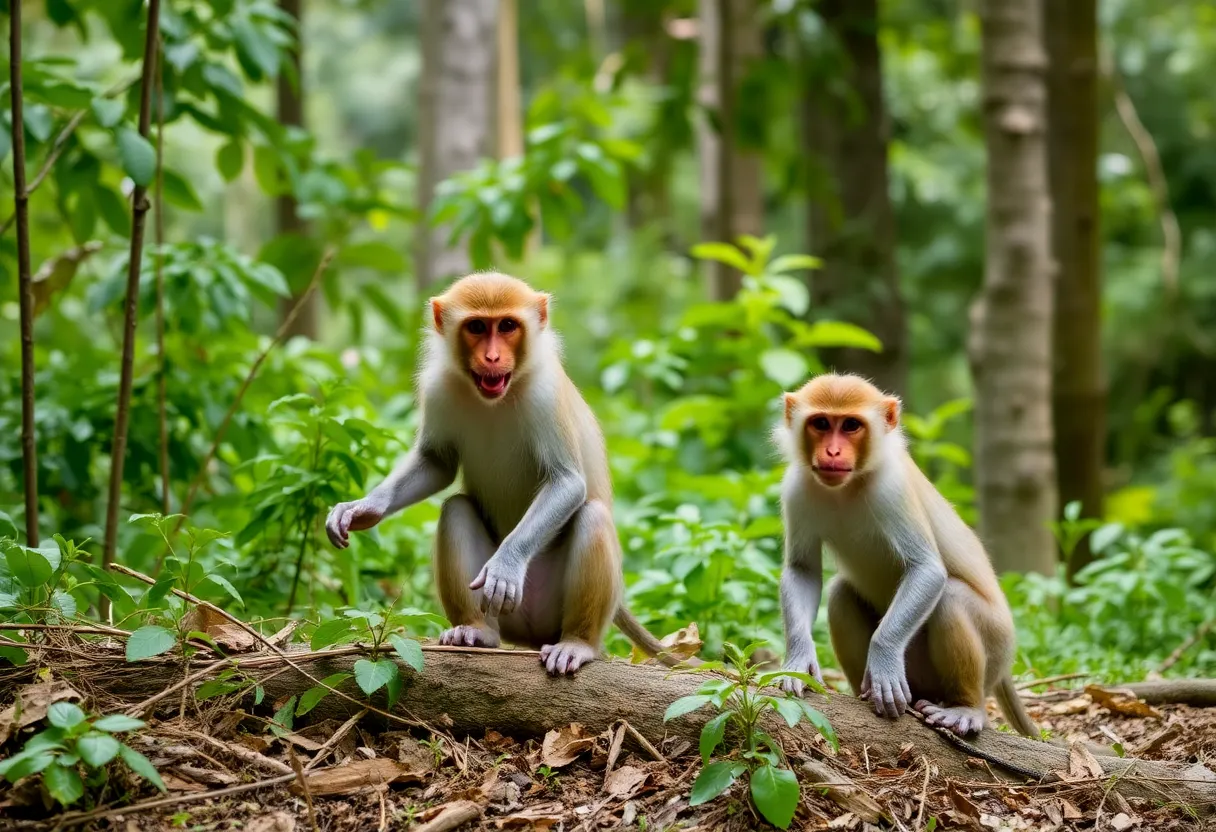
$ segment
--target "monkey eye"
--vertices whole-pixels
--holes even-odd
[[[514,319],[506,318],[499,322],[498,327],[498,332],[501,334],[507,334],[516,330],[519,325]]]
[[[810,422],[811,427],[818,431],[826,431],[830,430],[830,422],[825,416],[819,416],[811,419]]]
[[[487,333],[487,325],[482,319],[473,319],[466,323],[466,331],[475,336],[483,335]]]
[[[853,433],[859,430],[863,427],[863,423],[858,419],[854,417],[847,417],[842,421],[841,429],[846,433]]]

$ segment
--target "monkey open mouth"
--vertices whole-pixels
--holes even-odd
[[[853,468],[844,466],[826,466],[821,464],[815,467],[821,478],[835,482],[842,481],[853,473]]]
[[[504,395],[511,378],[511,373],[499,374],[480,374],[472,372],[476,387],[483,397],[490,399],[495,399]]]

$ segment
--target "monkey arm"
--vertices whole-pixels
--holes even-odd
[[[809,674],[822,683],[822,677],[812,632],[822,596],[823,581],[822,572],[822,542],[817,538],[808,544],[796,542],[788,532],[787,525],[786,546],[786,563],[781,574],[780,595],[786,646],[786,669]],[[803,680],[785,676],[782,687],[800,695],[804,687]]]
[[[384,517],[429,497],[450,485],[455,479],[458,467],[454,456],[440,452],[432,446],[420,442],[393,471],[388,477],[368,494],[367,500],[382,510]]]

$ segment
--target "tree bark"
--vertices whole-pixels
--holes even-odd
[[[659,227],[661,241],[666,245],[671,243],[671,219],[670,186],[673,150],[671,143],[656,136],[647,146],[649,163],[645,169],[629,168],[628,175],[630,180],[626,218],[629,228],[635,231]],[[621,33],[627,49],[640,54],[646,80],[657,88],[666,88],[671,82],[673,51],[673,39],[665,30],[664,9],[649,0],[625,0],[620,9]]]
[[[808,214],[809,251],[824,259],[824,267],[808,276],[815,310],[863,327],[874,333],[883,343],[882,353],[854,349],[825,351],[824,357],[829,366],[870,377],[879,387],[902,396],[907,390],[908,361],[905,304],[901,294],[895,256],[895,221],[889,194],[887,122],[884,98],[877,0],[822,0],[815,9],[835,42],[832,54],[833,84],[807,67],[803,70],[802,111],[804,146],[817,174],[812,181],[821,187],[812,189]]]
[[[18,265],[18,280],[21,352],[22,444],[26,545],[36,548],[39,544],[38,478],[35,417],[35,378],[33,324],[33,303],[28,212],[29,193],[26,186],[22,67],[22,17],[21,2],[10,3],[10,56],[11,130]]]
[[[286,128],[303,128],[305,124],[305,84],[303,70],[304,37],[302,12],[303,0],[279,0],[279,10],[295,19],[297,36],[294,46],[288,53],[289,66],[279,73],[276,82],[276,114],[279,124]],[[307,225],[298,215],[298,204],[294,194],[286,193],[276,197],[276,229],[278,234],[306,234]],[[315,341],[318,335],[319,310],[317,293],[313,293],[305,302],[293,322],[287,337],[302,336]],[[290,298],[284,298],[280,305],[280,320],[284,320],[295,307],[300,296],[297,294]]]
[[[706,241],[731,242],[741,234],[762,235],[764,226],[763,205],[763,170],[760,155],[741,148],[737,139],[736,104],[739,83],[749,63],[761,54],[761,32],[754,0],[700,0],[699,102],[706,112],[698,125],[698,151],[701,170],[701,216],[702,234]],[[741,286],[741,273],[721,263],[708,263],[711,296],[716,300],[732,299]]]
[[[111,460],[102,565],[106,568],[115,561],[118,521],[129,423],[140,276],[146,218],[149,207],[145,186],[135,184],[132,195],[132,225],[125,297],[120,382],[111,452]],[[152,91],[157,71],[160,0],[149,0],[142,74],[138,132],[146,140],[150,133]],[[99,601],[99,615],[104,620],[108,620],[110,603],[103,594]]]
[[[474,167],[481,158],[491,156],[495,149],[495,82],[498,0],[422,0],[422,72],[419,87],[419,128],[418,198],[421,216],[426,217],[437,185],[454,174]],[[449,229],[431,226],[425,219],[417,224],[415,272],[420,289],[449,277],[466,273],[471,266],[466,250],[448,245]]]
[[[398,710],[418,722],[446,725],[456,732],[479,735],[489,727],[512,737],[537,736],[575,721],[598,733],[622,718],[655,744],[666,734],[698,740],[700,728],[713,712],[705,708],[665,724],[664,709],[678,698],[694,693],[705,677],[698,674],[673,674],[665,668],[617,660],[592,662],[572,678],[553,678],[542,672],[535,651],[494,651],[426,646],[424,670],[419,675],[398,660],[404,682]],[[968,753],[909,715],[894,722],[875,716],[870,705],[846,694],[809,695],[810,703],[828,717],[843,745],[866,752],[871,765],[895,764],[898,759],[924,755],[931,758],[943,778],[972,779],[976,771],[968,764]],[[1166,798],[1210,807],[1216,800],[1216,780],[1201,783],[1211,772],[1128,758],[1098,757],[1099,764],[1111,775],[1134,769],[1134,774],[1095,783],[1096,788],[1110,787],[1128,797]],[[155,695],[184,678],[181,660],[169,659],[142,663],[138,672],[131,672],[117,652],[112,662],[91,659],[72,667],[73,685],[104,689],[108,695],[134,703]],[[989,728],[968,742],[981,753],[1036,772],[1068,771],[1068,748],[1031,740]],[[274,655],[241,659],[245,677],[260,680],[269,701],[281,701],[315,684]],[[350,702],[330,693],[313,709],[308,719],[346,718],[360,710],[362,695],[350,680],[339,689],[360,701]],[[350,672],[358,655],[348,654],[296,659],[318,680],[336,672]],[[774,724],[767,727],[785,736],[787,752],[813,741],[814,731],[805,725],[793,731]],[[171,695],[160,703],[175,711],[178,706]],[[994,774],[1013,779],[996,765],[990,766]],[[383,706],[383,694],[376,694],[375,704]],[[18,683],[9,675],[8,686]],[[7,685],[0,680],[0,695]]]
[[[1097,164],[1099,135],[1097,0],[1043,0],[1044,30],[1048,59],[1048,145],[1052,208],[1052,238],[1056,266],[1054,326],[1053,407],[1055,458],[1060,505],[1079,500],[1084,517],[1102,517],[1104,496],[1103,478],[1106,438],[1106,389],[1101,366],[1101,274]],[[1069,577],[1092,560],[1087,537],[1073,554],[1068,565]]]
[[[983,286],[972,309],[970,356],[975,388],[976,461],[975,468],[981,531],[997,570],[1055,572],[1056,548],[1048,525],[1057,513],[1051,413],[1052,278],[1050,208],[1045,133],[1045,86],[1046,56],[1042,48],[1040,0],[985,0],[981,5],[984,128],[988,159],[985,275]]]

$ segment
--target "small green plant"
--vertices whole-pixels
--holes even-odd
[[[678,699],[669,706],[664,717],[665,722],[712,704],[720,713],[704,724],[699,743],[703,767],[692,787],[690,806],[705,803],[724,793],[743,774],[748,774],[751,798],[760,814],[777,827],[786,829],[792,820],[800,796],[796,775],[789,769],[780,743],[760,727],[765,717],[775,712],[792,728],[805,718],[835,748],[839,748],[835,732],[825,715],[798,696],[766,694],[762,691],[783,676],[794,676],[822,693],[823,687],[811,675],[783,670],[763,672],[747,663],[748,657],[764,643],[757,642],[741,649],[728,642],[722,646],[727,662],[706,662],[697,671],[717,670],[726,677],[706,680],[695,694]],[[740,738],[737,754],[710,762],[711,757],[723,742],[729,725],[734,725]]]
[[[1050,523],[1051,528],[1063,555],[1064,563],[1070,561],[1074,552],[1087,535],[1104,527],[1103,522],[1096,518],[1082,518],[1080,515],[1082,507],[1080,501],[1071,501],[1064,507],[1061,520]],[[1123,528],[1111,525],[1106,534],[1117,536]],[[1107,538],[1103,536],[1102,541],[1109,542]]]
[[[542,780],[542,786],[547,790],[551,790],[557,785],[558,779],[558,773],[553,769],[546,765],[541,765],[537,771]]]
[[[438,736],[432,735],[431,739],[421,740],[420,744],[430,750],[433,756],[436,767],[441,766],[443,761],[447,755],[445,744],[443,738]]]
[[[142,721],[122,715],[112,715],[90,720],[79,706],[69,702],[56,702],[48,708],[47,718],[50,726],[28,740],[20,752],[0,763],[0,775],[12,783],[41,772],[45,789],[52,799],[66,807],[84,797],[86,785],[97,788],[108,780],[108,767],[117,758],[122,760],[130,770],[164,792],[165,786],[157,771],[144,755],[117,739],[114,735],[140,729],[146,725]]]

